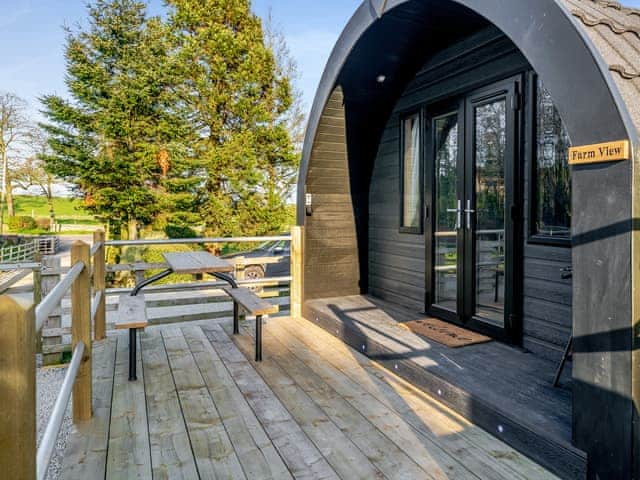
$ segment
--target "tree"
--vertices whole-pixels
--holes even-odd
[[[0,209],[0,231],[2,230],[5,202],[10,217],[15,215],[12,190],[11,172],[9,165],[12,156],[15,157],[29,135],[30,127],[25,113],[27,105],[24,100],[12,93],[2,93],[0,96],[0,156],[2,187],[2,195]]]
[[[39,129],[33,129],[29,136],[29,146],[32,153],[15,166],[12,173],[12,181],[21,188],[26,190],[32,187],[38,188],[47,201],[49,208],[50,222],[51,228],[55,223],[55,213],[53,200],[55,176],[46,169],[45,159],[50,153],[47,137],[43,131]]]
[[[286,217],[285,199],[291,183],[285,179],[286,173],[296,169],[299,157],[295,151],[288,131],[292,100],[292,89],[288,73],[278,62],[266,40],[260,19],[252,13],[249,0],[168,0],[169,18],[180,74],[184,80],[175,90],[178,102],[191,120],[196,139],[193,144],[193,157],[201,160],[203,179],[200,190],[200,207],[209,234],[221,235],[270,233],[282,227]]]
[[[182,159],[186,153],[190,129],[185,127],[186,121],[174,107],[175,100],[169,88],[174,69],[167,42],[166,27],[159,18],[147,18],[145,3],[135,0],[98,0],[88,6],[90,23],[87,29],[74,32],[67,30],[66,60],[67,64],[67,85],[73,101],[53,95],[44,96],[42,100],[49,123],[42,125],[50,139],[51,154],[44,156],[48,170],[74,184],[84,196],[87,207],[96,213],[107,218],[112,225],[128,224],[129,238],[137,238],[138,224],[152,221],[168,204],[167,195],[192,197],[189,191],[198,182],[190,177],[195,169],[183,169]]]

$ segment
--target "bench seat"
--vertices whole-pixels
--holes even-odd
[[[242,287],[238,288],[224,287],[223,290],[233,299],[234,305],[234,323],[233,330],[234,334],[239,334],[239,315],[238,311],[239,307],[246,311],[250,315],[255,315],[256,319],[256,346],[255,359],[257,362],[262,361],[262,319],[263,315],[267,315],[279,312],[279,307],[259,297],[253,292],[247,288]]]
[[[258,316],[276,313],[279,311],[279,307],[259,297],[249,289],[244,287],[237,288],[223,287],[223,290],[240,306],[250,315]]]
[[[120,330],[127,329],[136,329],[148,327],[148,322],[144,295],[133,296],[127,295],[123,295],[119,297],[118,311],[115,328]]]

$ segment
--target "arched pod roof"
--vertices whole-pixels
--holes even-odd
[[[348,121],[366,121],[373,132],[385,122],[388,109],[424,61],[444,46],[456,40],[458,36],[491,23],[502,30],[517,46],[544,81],[562,115],[574,144],[586,144],[627,138],[637,145],[640,126],[640,10],[626,8],[615,2],[586,0],[429,0],[365,0],[348,23],[334,48],[322,77],[312,108],[305,139],[298,183],[298,223],[303,224],[305,184],[318,127],[326,104],[336,86],[341,85],[346,102],[355,105]],[[385,75],[387,79],[382,85],[376,82],[377,75]],[[383,7],[384,11],[380,17],[378,9]]]

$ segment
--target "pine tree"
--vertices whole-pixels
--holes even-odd
[[[45,158],[49,170],[76,185],[89,208],[115,225],[125,223],[129,224],[129,238],[137,238],[137,224],[150,222],[168,211],[183,210],[176,215],[185,222],[198,221],[190,212],[198,209],[195,203],[199,167],[190,159],[187,146],[191,130],[182,111],[176,109],[171,87],[176,69],[169,48],[166,27],[159,18],[147,18],[145,3],[134,0],[98,0],[88,6],[89,24],[87,29],[75,32],[67,30],[66,60],[67,64],[67,85],[73,100],[69,102],[53,94],[41,98],[49,123],[42,125],[49,135],[52,154]]]
[[[292,88],[286,70],[280,67],[265,38],[260,19],[251,12],[249,0],[168,0],[170,26],[183,82],[175,92],[186,117],[191,119],[197,139],[192,145],[192,154],[202,163],[204,176],[200,198],[201,211],[209,233],[214,235],[261,234],[275,232],[285,224],[287,216],[285,201],[291,187],[291,171],[297,167],[298,158],[288,131],[292,101]]]

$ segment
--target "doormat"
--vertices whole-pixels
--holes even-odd
[[[434,318],[425,318],[399,324],[403,327],[416,334],[437,342],[451,348],[459,348],[471,345],[484,343],[492,341],[491,338]]]

